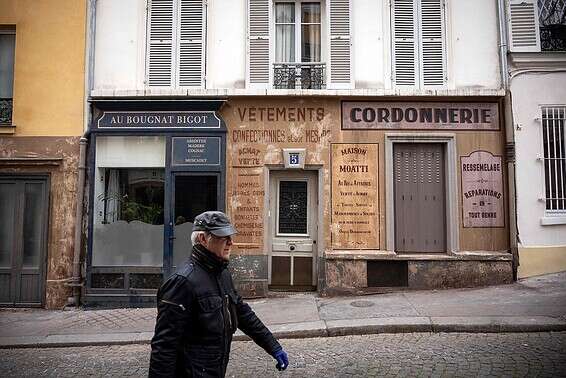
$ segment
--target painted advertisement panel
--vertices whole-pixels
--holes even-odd
[[[463,228],[482,227],[504,227],[504,202],[503,187],[502,160],[501,156],[492,155],[489,151],[473,151],[470,155],[461,157],[462,198],[463,220]]]
[[[378,167],[378,144],[332,144],[332,247],[348,249],[379,249]]]

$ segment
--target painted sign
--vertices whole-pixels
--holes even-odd
[[[172,153],[171,157],[173,166],[218,166],[221,162],[221,137],[172,137]]]
[[[378,144],[332,144],[332,247],[348,249],[379,249],[379,220],[378,177]]]
[[[386,130],[405,129],[426,130],[430,129],[439,130],[446,129],[455,130],[499,130],[499,121],[498,104],[493,102],[479,103],[454,103],[418,102],[414,103],[398,102],[356,102],[342,101],[342,129],[365,129]]]
[[[123,129],[163,129],[167,128],[182,129],[219,129],[221,126],[221,121],[214,111],[201,111],[197,112],[187,111],[168,112],[166,111],[144,112],[131,112],[105,111],[96,124],[98,129],[122,130]]]
[[[470,155],[461,157],[462,196],[463,206],[463,226],[466,228],[477,227],[504,227],[504,207],[502,163],[502,158],[485,151],[474,151]]]
[[[233,185],[230,191],[230,203],[233,205],[232,210],[234,214],[232,219],[238,232],[235,237],[234,241],[237,248],[242,249],[256,249],[261,247],[263,242],[263,199],[265,195],[262,178],[256,169],[238,169],[237,175],[233,179]]]

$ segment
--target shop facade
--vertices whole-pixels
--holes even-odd
[[[255,296],[266,295],[268,290],[315,290],[325,293],[351,293],[398,287],[421,289],[476,286],[512,282],[513,270],[509,240],[504,131],[500,98],[467,99],[345,98],[326,97],[290,98],[231,98],[221,112],[228,128],[227,161],[227,210],[233,218],[240,233],[236,238],[236,276],[245,292]]]
[[[396,288],[422,289],[475,286],[513,282],[512,256],[509,252],[509,237],[504,132],[500,98],[439,99],[303,97],[249,97],[202,101],[128,102],[96,103],[90,148],[92,175],[90,187],[91,202],[85,300],[86,304],[150,304],[162,278],[172,273],[189,252],[192,220],[201,211],[217,209],[227,212],[238,230],[230,265],[239,291],[246,297],[264,297],[271,290],[296,291],[317,291],[324,294],[355,293]]]
[[[87,306],[108,305],[123,306],[132,305],[154,305],[156,291],[163,279],[172,273],[188,256],[190,249],[190,236],[194,217],[205,210],[225,209],[225,164],[226,126],[217,112],[223,101],[130,101],[108,102],[100,101],[93,104],[93,119],[89,149],[89,219],[86,266],[86,284],[83,301]]]

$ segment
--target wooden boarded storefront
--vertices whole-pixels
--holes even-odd
[[[458,287],[510,282],[512,278],[512,259],[509,252],[507,191],[504,152],[505,141],[499,100],[463,101],[444,100],[408,102],[397,99],[341,99],[325,97],[288,98],[284,97],[242,98],[230,98],[221,111],[227,126],[227,194],[226,209],[239,230],[232,265],[240,290],[249,296],[263,296],[270,289],[352,292],[380,287],[404,286],[414,288]]]

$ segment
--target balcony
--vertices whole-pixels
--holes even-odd
[[[11,126],[12,124],[12,119],[13,99],[11,98],[0,98],[0,126]]]
[[[550,24],[552,25],[541,26],[540,29],[541,51],[566,51],[566,25],[560,24]]]
[[[276,89],[325,89],[325,63],[274,63],[273,68],[274,72],[273,77],[273,87]]]

